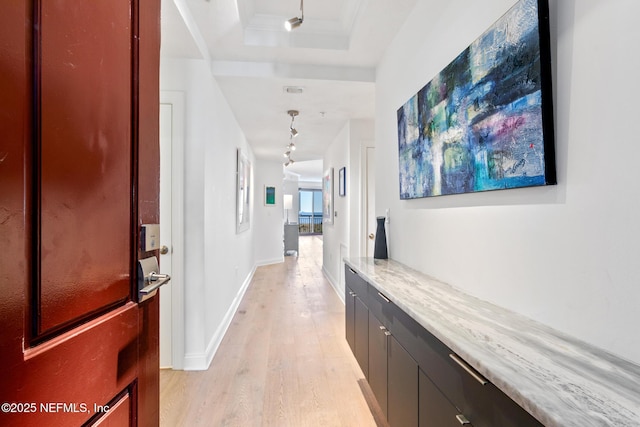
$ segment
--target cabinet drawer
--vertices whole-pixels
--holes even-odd
[[[540,423],[512,400],[484,378],[440,341],[427,331],[423,329],[419,335],[419,345],[420,349],[418,363],[432,382],[460,413],[464,415],[475,427],[513,426],[524,427],[543,427]]]
[[[347,265],[345,267],[345,281],[346,287],[350,288],[360,299],[365,305],[369,306],[367,295],[367,288],[369,287],[368,283]]]
[[[382,324],[388,328],[393,322],[395,312],[399,309],[387,296],[380,292],[373,286],[369,285],[368,290],[368,305],[369,309]]]
[[[425,374],[420,368],[419,373],[419,427],[460,427],[464,421],[464,415],[459,412],[445,397]],[[470,424],[463,424],[469,427],[473,426]]]

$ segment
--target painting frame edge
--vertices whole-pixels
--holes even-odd
[[[333,224],[333,218],[334,216],[333,209],[334,204],[333,199],[334,186],[333,182],[334,168],[330,166],[323,174],[323,183],[322,187],[323,195],[323,224]]]

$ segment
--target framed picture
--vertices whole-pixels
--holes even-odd
[[[333,168],[329,168],[324,172],[323,179],[322,195],[323,203],[323,223],[329,224],[333,224]]]
[[[345,178],[346,171],[346,167],[342,167],[339,171],[339,196],[344,197],[346,194],[346,176]]]
[[[544,0],[521,0],[402,106],[397,110],[400,198],[405,199],[556,184],[551,81],[551,63],[548,2]]]
[[[266,206],[275,206],[275,187],[271,186],[265,186],[264,191],[264,202]]]
[[[250,225],[251,197],[251,164],[248,158],[239,148],[237,151],[237,192],[236,196],[237,200],[236,213],[236,222],[237,228],[236,232],[240,233],[249,229]]]

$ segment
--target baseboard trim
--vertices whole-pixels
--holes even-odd
[[[256,267],[264,266],[282,263],[284,262],[284,255],[278,258],[274,258],[270,260],[264,260],[256,262]]]
[[[341,291],[336,283],[335,279],[334,279],[325,267],[323,264],[322,270],[323,274],[342,302],[345,303],[345,297]]]
[[[189,371],[207,370],[209,367],[223,339],[244,296],[254,276],[257,266],[257,264],[249,274],[242,285],[219,326],[209,342],[204,353],[200,353],[186,354],[184,358],[184,370]]]

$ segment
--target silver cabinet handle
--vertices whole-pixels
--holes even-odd
[[[379,325],[379,329],[383,332],[384,332],[385,336],[390,336],[392,335],[390,331],[384,326],[383,325]]]
[[[487,380],[479,374],[463,360],[456,355],[450,352],[449,357],[453,360],[463,369],[477,381],[484,386],[484,385],[489,384]]]
[[[469,420],[463,415],[456,415],[456,418],[461,425],[466,425],[471,424]]]
[[[377,292],[377,293],[382,299],[388,303],[392,302],[385,296],[380,292]]]

